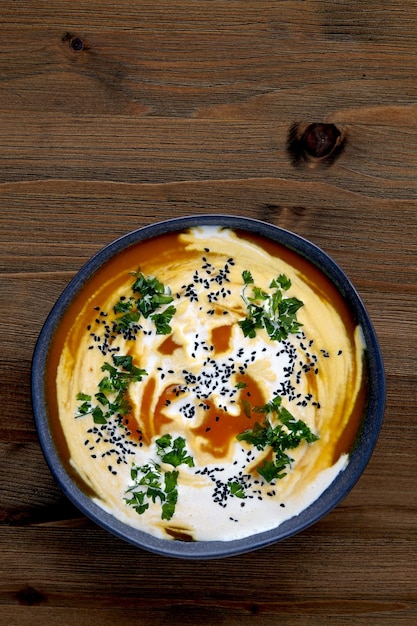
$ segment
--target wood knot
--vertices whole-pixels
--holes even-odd
[[[78,37],[74,37],[70,40],[69,44],[72,50],[76,52],[78,52],[82,51],[85,47],[84,41],[80,38]]]
[[[328,156],[333,150],[341,133],[333,124],[315,123],[308,126],[302,138],[305,150],[310,156],[318,158]]]
[[[287,147],[292,160],[295,165],[301,162],[307,163],[311,167],[315,167],[321,164],[331,165],[344,149],[345,138],[342,133],[334,124],[326,123],[311,123],[307,125],[296,123],[291,126],[288,137]]]
[[[82,38],[75,34],[67,33],[63,36],[63,41],[67,43],[73,52],[80,52],[87,49],[86,42]]]

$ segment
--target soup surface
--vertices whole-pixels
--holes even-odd
[[[97,504],[128,525],[168,540],[232,540],[269,530],[301,512],[316,499],[346,467],[362,414],[364,401],[363,338],[338,291],[319,270],[294,253],[269,240],[218,227],[206,226],[139,242],[112,258],[88,281],[63,317],[50,351],[48,377],[50,420],[60,454],[72,475]]]

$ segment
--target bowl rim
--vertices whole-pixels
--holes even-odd
[[[72,278],[54,304],[42,327],[33,352],[31,372],[31,393],[33,413],[40,446],[51,473],[65,495],[85,516],[112,534],[137,547],[159,555],[184,559],[214,559],[246,553],[279,542],[304,530],[325,516],[345,498],[361,477],[374,451],[382,425],[385,407],[386,389],[385,373],[381,351],[373,324],[357,291],[339,265],[325,252],[315,244],[301,236],[274,224],[252,218],[218,213],[182,216],[155,222],[129,232],[110,242],[93,255]],[[214,226],[243,230],[263,236],[284,246],[297,253],[318,267],[339,290],[363,331],[366,347],[366,359],[369,376],[369,392],[367,406],[356,444],[351,452],[347,466],[315,501],[298,515],[289,519],[273,529],[243,538],[229,541],[210,541],[184,542],[161,539],[125,524],[103,509],[86,495],[73,481],[64,466],[56,449],[50,429],[45,392],[45,371],[51,338],[65,311],[74,297],[95,272],[107,261],[117,253],[142,241],[170,232],[181,231],[198,226]]]

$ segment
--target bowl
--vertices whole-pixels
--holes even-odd
[[[158,554],[182,559],[215,559],[249,552],[286,539],[314,524],[327,514],[342,501],[358,481],[366,467],[378,439],[385,407],[385,379],[382,358],[378,342],[371,320],[355,288],[341,269],[324,251],[300,236],[268,223],[238,216],[227,216],[227,215],[198,215],[198,216],[186,216],[152,224],[134,231],[109,244],[89,260],[84,267],[75,275],[53,307],[41,331],[32,358],[32,404],[40,445],[51,472],[67,498],[86,516],[99,526],[136,547]],[[105,505],[101,499],[96,497],[95,481],[99,472],[88,468],[84,476],[83,469],[74,468],[74,461],[80,449],[91,448],[93,451],[90,456],[95,456],[93,436],[102,437],[102,428],[108,436],[110,428],[104,417],[105,406],[100,404],[100,409],[93,419],[93,405],[91,395],[85,393],[81,388],[77,391],[77,417],[64,424],[64,419],[58,418],[59,393],[70,402],[65,395],[67,387],[73,384],[72,374],[67,374],[65,368],[61,374],[63,378],[57,386],[55,379],[60,371],[61,354],[77,315],[89,297],[91,290],[99,287],[103,280],[101,273],[111,266],[114,274],[116,265],[110,265],[117,262],[117,271],[124,271],[132,264],[129,255],[133,252],[139,250],[145,263],[150,260],[150,247],[160,242],[156,257],[166,255],[167,237],[177,237],[180,233],[199,233],[201,244],[208,253],[212,245],[219,245],[227,256],[229,253],[229,244],[226,241],[215,244],[217,233],[231,233],[233,237],[260,248],[261,259],[264,248],[270,252],[278,245],[287,263],[293,263],[302,270],[306,268],[314,273],[309,275],[315,277],[308,288],[314,298],[316,294],[321,301],[326,301],[326,306],[345,306],[350,317],[350,322],[345,322],[355,328],[355,337],[360,337],[362,348],[353,368],[357,372],[360,363],[360,384],[356,384],[357,398],[355,408],[350,407],[353,416],[357,416],[344,426],[337,426],[342,434],[345,448],[341,451],[340,444],[331,444],[331,427],[323,420],[321,431],[317,434],[310,423],[310,440],[305,437],[297,449],[295,443],[292,448],[289,445],[274,449],[274,456],[267,456],[267,451],[271,454],[271,440],[264,448],[258,447],[259,442],[250,441],[256,429],[252,427],[257,423],[258,431],[266,432],[266,425],[272,426],[272,417],[264,417],[269,411],[275,410],[284,424],[284,416],[287,417],[287,424],[296,422],[299,416],[294,417],[298,404],[294,396],[284,391],[284,382],[281,380],[279,382],[282,395],[275,396],[275,408],[271,404],[249,404],[247,398],[239,401],[239,406],[245,406],[246,417],[251,419],[250,427],[241,431],[247,435],[240,435],[233,439],[233,447],[239,439],[240,452],[245,451],[249,455],[248,446],[253,453],[251,459],[259,453],[264,454],[264,460],[256,466],[256,472],[252,469],[243,473],[247,477],[254,472],[258,480],[250,483],[251,492],[246,490],[241,471],[237,478],[229,478],[227,483],[222,483],[213,478],[214,492],[217,484],[219,492],[220,483],[233,512],[229,517],[238,516],[240,511],[247,505],[246,511],[251,508],[256,490],[253,484],[263,483],[263,489],[271,485],[270,491],[275,492],[271,495],[269,492],[268,495],[275,508],[268,509],[269,527],[257,526],[255,532],[251,531],[251,518],[244,534],[234,534],[227,531],[223,537],[221,529],[226,527],[228,522],[222,522],[219,508],[218,531],[209,530],[202,537],[181,532],[181,523],[175,532],[171,530],[176,526],[170,526],[166,520],[163,532],[172,533],[168,536],[149,531],[149,527],[144,524],[142,528],[142,516],[139,514],[135,517],[134,525],[123,515],[116,513],[114,507],[106,501]],[[184,443],[185,439],[170,437],[171,424],[174,423],[164,413],[160,430],[155,425],[156,408],[149,422],[153,426],[149,434],[148,449],[151,444],[155,449],[155,439],[159,437],[157,447],[161,463],[151,467],[161,472],[158,485],[166,492],[161,496],[148,490],[153,478],[147,475],[147,487],[138,487],[138,474],[145,480],[144,464],[140,465],[131,460],[136,453],[128,448],[133,457],[128,457],[131,479],[135,481],[125,492],[130,494],[128,498],[125,494],[123,506],[129,505],[129,514],[133,505],[136,514],[145,503],[146,515],[150,515],[150,510],[165,501],[165,520],[173,515],[173,509],[169,512],[169,489],[163,481],[167,473],[172,477],[179,469],[175,462],[162,454],[173,451],[176,443]],[[338,355],[332,355],[333,361],[330,370],[324,358],[329,356],[323,348],[316,360],[329,373],[323,377],[323,381],[313,385],[319,396],[327,386],[337,389],[334,402],[348,402],[340,390],[343,385],[343,367],[337,369]],[[271,339],[271,345],[292,346],[292,341],[297,341],[297,350],[303,344],[304,355],[308,353],[304,345],[307,339],[300,321],[299,325],[289,329],[288,333]],[[253,289],[255,282],[252,275],[246,274],[246,283],[242,272],[243,286],[239,302],[245,302],[249,313],[251,301],[255,306],[263,305],[261,301],[256,299]],[[244,324],[234,324],[240,326],[241,337],[248,341],[254,336],[267,336],[268,341],[272,336],[271,329],[264,325],[260,331],[253,328],[254,317],[251,320],[248,312],[247,320],[251,321],[252,327],[245,327]],[[186,448],[175,450],[182,455],[184,469],[190,481],[202,480],[202,473],[211,474],[208,470],[201,472],[200,464],[198,473],[192,468],[192,462],[187,464],[187,458],[194,458]],[[280,494],[281,485],[288,485],[289,501],[291,504],[285,515],[281,517],[275,501],[275,494]],[[311,454],[310,469],[304,476],[314,475],[312,486],[306,487],[303,483],[307,478],[295,478],[298,463],[301,467],[305,454]],[[198,442],[198,454],[207,454],[209,437],[197,429],[192,430],[194,441]],[[211,504],[196,499],[199,523],[204,528],[206,516],[210,521]],[[117,463],[127,464],[126,457],[112,457],[107,482],[110,484],[119,470]],[[123,412],[119,406],[113,410],[120,409],[117,419],[120,429],[128,429],[130,434],[133,429],[126,416],[132,408],[131,406]],[[102,335],[99,349],[108,359],[108,363],[115,365],[116,347],[112,353],[107,340],[105,342]],[[332,322],[323,317],[323,327],[318,332],[326,332],[330,339],[336,335],[336,321],[333,329]],[[244,394],[246,383],[235,377],[235,384],[232,390],[229,389],[231,398],[234,393]],[[284,366],[274,365],[270,378],[287,378]],[[283,299],[284,290],[289,289],[280,279],[274,283],[275,292],[273,290],[268,293],[280,293],[280,300]],[[170,317],[162,319],[163,326],[155,335],[160,334],[162,340],[164,334],[169,337]],[[307,368],[304,361],[304,374],[300,371],[298,375],[305,375],[310,381],[314,379],[314,372],[311,372],[311,357]],[[176,304],[173,293],[160,306],[166,309]],[[174,409],[181,412],[182,425],[190,417],[185,414],[184,404]],[[142,446],[142,430],[136,429],[139,435],[135,441],[138,450]],[[148,372],[137,373],[136,384],[142,384],[142,379],[148,376]],[[314,415],[323,415],[318,412],[321,398],[315,398]],[[285,463],[279,469],[278,450],[284,454]],[[301,402],[301,415],[312,415],[313,408],[304,409]],[[100,315],[106,316],[107,312],[97,310],[97,323],[104,323]],[[204,330],[206,323],[199,320],[195,314],[195,325]],[[129,328],[135,335],[138,327],[144,332],[142,327],[136,322]],[[287,412],[282,412],[282,401],[291,409],[289,421]],[[184,286],[190,304],[193,299],[189,283],[187,292],[185,283]],[[167,369],[174,349],[166,351]],[[165,297],[169,293],[163,284],[158,294]],[[262,372],[270,366],[257,364],[256,372]],[[345,419],[344,412],[348,410],[345,405],[340,409],[340,419]],[[85,432],[75,434],[80,424],[85,424]],[[221,292],[220,285],[225,285],[218,281],[217,297],[225,297]],[[68,452],[70,438],[74,437],[73,452]],[[80,338],[76,332],[71,341],[76,344]],[[126,374],[128,368],[132,374],[132,360],[123,371]],[[210,403],[210,386],[204,388],[207,391],[206,397]],[[139,268],[135,274],[135,279],[143,278]],[[272,478],[265,475],[267,469],[272,467]],[[91,330],[91,342],[99,341]],[[199,403],[204,404],[203,395],[200,388]],[[205,272],[210,264],[204,255]],[[133,500],[139,494],[147,493],[146,498],[142,495],[134,503]],[[124,296],[117,302],[120,305],[127,301]],[[112,455],[108,448],[101,456]],[[192,497],[186,508],[189,512],[192,505]],[[216,523],[209,521],[206,526],[216,527]],[[121,322],[117,322],[117,330],[121,333]],[[211,452],[215,456],[219,448],[212,448]],[[151,364],[153,352],[149,352],[148,358]],[[292,315],[292,321],[297,320],[297,312]],[[346,310],[339,315],[346,319]],[[338,468],[331,474],[330,466]],[[80,440],[87,431],[85,442]],[[214,349],[208,345],[203,346],[207,350]],[[142,405],[143,416],[146,410],[145,404]],[[145,350],[147,341],[141,340]],[[182,265],[178,264],[177,270],[182,271]],[[224,317],[231,312],[223,310]],[[265,462],[274,458],[273,464]],[[241,363],[240,368],[250,367]],[[172,463],[168,471],[166,463]],[[143,392],[143,402],[145,403],[145,392]],[[330,449],[333,456],[330,463]],[[217,380],[221,373],[213,377]],[[227,260],[234,264],[233,258]],[[285,503],[281,502],[280,506],[285,507]],[[261,309],[252,309],[252,313]],[[174,492],[178,498],[178,489]],[[293,367],[292,376],[296,375]],[[126,339],[134,341],[135,337]],[[92,300],[90,308],[94,308]],[[288,434],[289,431],[285,427],[284,430]],[[205,282],[200,276],[200,282]],[[95,349],[93,344],[89,349]],[[209,465],[214,472],[213,465]],[[73,304],[78,302],[78,307]],[[179,390],[184,391],[184,386]],[[166,407],[171,401],[166,402]],[[239,392],[233,390],[239,388]]]

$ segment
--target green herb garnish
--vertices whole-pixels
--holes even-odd
[[[246,498],[245,494],[245,490],[243,485],[238,481],[229,481],[228,484],[229,489],[231,495],[242,499]]]
[[[178,495],[177,485],[179,473],[178,469],[164,471],[160,464],[170,465],[176,468],[183,464],[193,467],[194,463],[193,458],[186,452],[186,440],[182,437],[178,437],[173,441],[171,435],[167,434],[156,440],[157,453],[161,463],[152,462],[141,467],[133,465],[131,471],[131,477],[134,484],[128,488],[125,498],[126,503],[134,508],[138,514],[144,513],[149,507],[148,499],[155,503],[158,499],[162,506],[161,519],[169,520],[174,516]]]
[[[171,434],[167,434],[156,440],[157,452],[163,463],[171,464],[172,466],[176,467],[182,464],[186,464],[190,467],[194,466],[193,458],[187,454],[186,447],[186,442],[184,438],[178,436],[173,442]]]
[[[95,424],[105,424],[109,418],[115,415],[124,417],[130,413],[131,407],[128,401],[127,396],[128,387],[132,383],[141,381],[143,377],[147,375],[146,370],[141,369],[134,365],[132,356],[112,355],[113,364],[106,362],[100,367],[102,371],[107,372],[106,376],[102,378],[98,384],[99,391],[93,396],[98,404],[93,404],[91,395],[86,394],[82,392],[78,393],[76,397],[77,401],[81,402],[76,413],[76,417],[80,417],[91,414]]]
[[[152,276],[146,276],[139,270],[133,273],[135,280],[132,286],[133,296],[127,297],[121,297],[113,308],[115,315],[122,314],[115,319],[116,329],[123,331],[130,329],[139,321],[141,317],[149,318],[154,322],[157,334],[165,335],[171,333],[170,323],[177,309],[173,305],[169,306],[173,300],[170,289],[156,278]]]
[[[244,283],[242,298],[247,308],[247,318],[238,322],[245,337],[254,338],[258,329],[264,328],[271,339],[279,341],[286,339],[289,334],[297,333],[302,325],[296,318],[297,311],[304,305],[300,300],[294,297],[289,298],[283,296],[283,292],[289,290],[292,281],[283,274],[272,280],[268,288],[275,290],[269,293],[254,285],[254,281],[250,271],[244,269],[242,276]],[[246,292],[248,285],[252,285],[252,295],[247,297]]]
[[[276,479],[282,479],[286,474],[286,469],[294,461],[286,452],[297,447],[303,442],[311,444],[319,439],[304,421],[296,419],[282,404],[281,396],[277,396],[264,406],[252,408],[254,412],[268,414],[263,422],[256,422],[253,427],[236,436],[239,441],[245,441],[260,450],[264,450],[269,447],[273,455],[273,459],[264,461],[257,469],[258,473],[269,483]],[[272,413],[279,421],[278,425],[273,426],[270,419]]]
[[[175,512],[176,505],[178,498],[177,482],[179,473],[178,470],[171,471],[165,472],[164,477],[165,497],[165,501],[162,506],[161,519],[170,520],[173,516]]]

